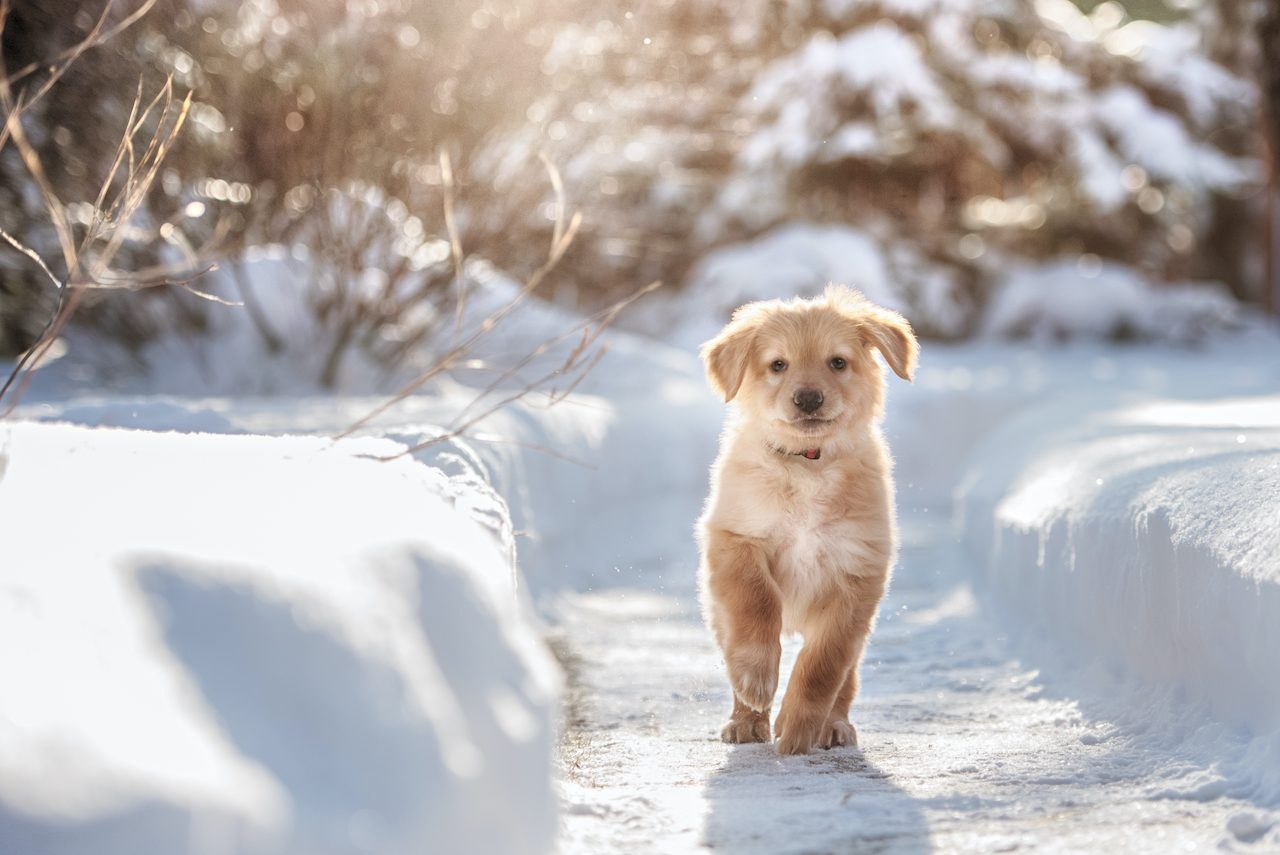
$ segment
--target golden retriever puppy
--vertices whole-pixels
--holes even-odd
[[[910,382],[919,347],[905,318],[870,303],[856,291],[831,285],[820,299],[751,303],[737,310],[728,326],[701,351],[711,385],[736,407],[722,435],[720,453],[711,470],[711,492],[697,529],[702,553],[699,582],[704,617],[726,659],[735,705],[721,738],[730,743],[769,742],[771,705],[778,686],[782,633],[801,633],[804,641],[775,724],[779,752],[800,755],[818,747],[857,744],[856,732],[847,717],[858,688],[858,667],[895,559],[897,543],[890,455],[880,430],[885,381],[877,350],[896,374]]]

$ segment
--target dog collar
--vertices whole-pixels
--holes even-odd
[[[790,453],[781,450],[771,445],[768,446],[777,453],[788,456],[801,456],[811,460],[815,460],[820,459],[821,452],[819,448],[815,447],[806,449],[798,452]]]

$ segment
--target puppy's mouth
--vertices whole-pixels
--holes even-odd
[[[806,434],[820,433],[835,420],[834,417],[810,416],[803,416],[788,421],[787,425],[792,428]]]

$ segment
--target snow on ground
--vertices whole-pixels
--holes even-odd
[[[560,600],[558,648],[570,671],[568,734],[562,745],[563,853],[720,851],[741,852],[1172,852],[1216,847],[1226,851],[1280,851],[1275,678],[1276,644],[1266,584],[1230,587],[1231,573],[1184,549],[1181,573],[1218,597],[1219,608],[1202,610],[1200,624],[1144,609],[1141,628],[1113,637],[1100,631],[1118,610],[1113,587],[1126,570],[1131,595],[1141,578],[1156,601],[1173,593],[1172,580],[1151,579],[1156,568],[1124,513],[1111,522],[1111,543],[1093,540],[1094,558],[1120,557],[1125,566],[1097,566],[1066,595],[1054,585],[1071,573],[1062,543],[1039,568],[1036,546],[1107,477],[1125,481],[1155,506],[1166,490],[1195,521],[1190,535],[1214,544],[1246,578],[1275,578],[1277,485],[1265,432],[1280,385],[1280,345],[1274,332],[1247,325],[1230,339],[1212,335],[1202,349],[1086,343],[1054,348],[992,343],[924,347],[915,387],[891,383],[886,429],[895,450],[905,547],[864,670],[864,693],[854,710],[862,747],[782,759],[770,747],[725,747],[717,736],[731,702],[718,655],[701,626],[693,598],[626,589],[570,595]],[[1006,498],[1041,501],[1034,523],[988,565],[991,532],[1022,525],[991,513]],[[1153,473],[1167,480],[1142,483],[1143,461],[1091,440],[1145,441],[1183,455]],[[1045,459],[1059,454],[1075,468],[1079,491],[1019,492],[1019,485],[1053,477]],[[1222,697],[1216,706],[1179,662],[1207,667]],[[963,480],[961,528],[950,521],[951,490]],[[1238,465],[1200,479],[1225,454]],[[1156,644],[1126,656],[1146,629]],[[1183,611],[1197,614],[1184,588]],[[784,673],[799,647],[789,646]]]
[[[509,502],[524,575],[535,593],[603,584],[662,584],[665,577],[689,585],[698,562],[690,521],[700,514],[709,462],[714,456],[724,408],[706,386],[701,364],[694,354],[616,329],[605,331],[605,361],[562,403],[551,408],[543,395],[534,395],[491,416],[472,433],[480,439],[458,439],[430,447],[415,455],[422,462],[490,484]],[[87,337],[71,341],[71,354],[39,373],[19,412],[25,418],[80,424],[219,433],[335,435],[364,417],[417,372],[404,370],[388,375],[352,352],[337,395],[320,391],[314,383],[315,360],[302,351],[315,330],[298,304],[297,277],[306,272],[284,261],[263,261],[249,269],[258,291],[275,297],[263,303],[272,323],[293,345],[281,354],[266,351],[244,312],[218,307],[219,340],[197,344],[163,338],[142,354],[151,371],[143,375],[125,371],[120,359]],[[461,370],[454,381],[436,382],[388,411],[363,432],[416,445],[440,434],[458,414],[484,409],[475,391],[492,380],[492,372]],[[551,338],[573,330],[583,319],[539,300],[529,300],[470,354],[500,366],[511,365]],[[519,286],[479,264],[472,269],[475,289],[468,303],[468,331],[506,304]],[[518,377],[531,379],[559,364],[578,340],[575,335],[530,364]],[[635,520],[663,535],[639,535]]]
[[[1037,616],[1019,628],[1064,660],[1177,693],[1174,704],[1203,706],[1215,720],[1248,725],[1258,737],[1242,758],[1228,758],[1191,784],[1171,785],[1171,791],[1199,797],[1234,792],[1280,808],[1280,623],[1280,442],[1280,398],[1274,396],[1206,402],[1157,401],[1091,413],[1082,403],[1056,402],[1023,415],[993,435],[979,452],[958,492],[958,514],[965,541],[988,568],[990,589],[1010,613]]]
[[[692,526],[702,502],[724,408],[708,391],[693,353],[616,331],[600,368],[565,403],[551,409],[535,397],[488,419],[476,438],[433,445],[399,462],[483,497],[490,485],[509,502],[522,573],[569,678],[566,723],[559,750],[562,852],[796,851],[1187,851],[1190,844],[1253,851],[1279,846],[1274,721],[1256,712],[1274,704],[1274,680],[1258,679],[1275,655],[1274,630],[1249,620],[1262,608],[1231,586],[1252,527],[1266,526],[1266,462],[1220,455],[1223,450],[1263,455],[1266,405],[1248,402],[1280,393],[1278,335],[1247,318],[1231,336],[1207,332],[1198,348],[1089,342],[1059,347],[993,342],[925,346],[915,386],[892,382],[885,428],[895,452],[906,547],[867,662],[864,695],[855,710],[863,747],[800,758],[778,758],[769,747],[728,747],[715,739],[730,702],[718,658],[696,615]],[[1176,552],[1181,573],[1217,572],[1225,614],[1200,614],[1205,650],[1151,650],[1103,646],[1095,628],[1115,612],[1103,570],[1074,589],[1073,620],[1057,617],[1059,602],[1035,595],[1070,572],[1055,541],[1043,564],[991,553],[992,533],[1009,527],[1011,541],[1039,542],[1038,525],[1108,508],[1160,518],[1160,493],[1183,478],[1184,510],[1231,485],[1240,525],[1224,531],[1210,514],[1187,518],[1187,529],[1214,541]],[[76,392],[75,346],[21,410],[26,420],[226,434],[198,442],[311,442],[345,428],[383,399],[358,378],[337,398],[286,382],[294,397],[246,397],[216,383],[195,385],[176,348],[153,380],[93,398]],[[413,444],[433,436],[473,399],[476,378],[465,374],[403,401],[371,425],[364,440]],[[509,333],[487,344],[486,359],[517,357],[572,318],[535,303]],[[1069,492],[1028,493],[1057,446],[1034,441],[1047,427],[1080,461]],[[1107,445],[1149,436],[1153,460],[1176,451],[1190,433],[1199,452],[1156,472]],[[1083,534],[1095,548],[1112,536],[1132,578],[1148,579],[1147,553],[1124,546],[1128,523]],[[1220,704],[1177,665],[1213,670]],[[949,521],[953,488],[962,482],[963,538],[960,542]],[[1274,579],[1275,553],[1258,548],[1255,578]],[[1210,462],[1239,462],[1208,480],[1191,477]],[[1094,493],[1095,473],[1131,492]],[[1249,660],[1233,668],[1210,668],[1235,649]],[[1256,502],[1234,488],[1251,472]],[[340,788],[322,774],[314,798]],[[1156,633],[1170,630],[1148,609]],[[377,515],[381,499],[360,512]]]
[[[1274,620],[1280,605],[1280,396],[1205,402],[1153,402],[1081,415],[1081,405],[1059,402],[1028,412],[994,434],[982,447],[957,493],[959,522],[967,544],[989,567],[991,587],[1016,611],[1033,612],[1047,619],[1039,629],[1088,660],[1099,658],[1151,682],[1181,682],[1189,695],[1208,701],[1216,715],[1267,729],[1280,725],[1280,627]]]
[[[1139,703],[1113,717],[1091,714],[1078,699],[1022,661],[995,614],[971,589],[971,569],[944,520],[919,512],[904,518],[905,549],[865,663],[863,693],[852,709],[861,747],[781,758],[772,746],[727,746],[717,737],[731,704],[722,664],[690,601],[626,589],[568,596],[560,604],[562,658],[570,664],[570,725],[560,751],[564,780],[561,853],[875,853],[1110,852],[1264,851],[1280,846],[1280,834],[1265,831],[1276,818],[1247,798],[1170,795],[1171,786],[1193,780],[1223,751],[1241,752],[1242,736],[1185,706],[1167,717],[1168,732],[1145,732],[1152,711]],[[784,647],[784,681],[800,645]]]
[[[387,464],[372,458],[404,450],[392,441],[165,433],[18,422],[0,427],[0,849],[14,853],[221,853],[545,851],[556,828],[549,768],[560,677],[514,590],[514,543],[505,504],[486,487],[403,458]]]

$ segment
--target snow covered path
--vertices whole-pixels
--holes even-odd
[[[568,596],[559,602],[558,651],[570,674],[571,690],[562,747],[562,854],[714,851],[731,853],[1110,852],[1267,851],[1278,842],[1255,807],[1194,783],[1213,777],[1205,761],[1238,744],[1227,729],[1210,723],[1182,724],[1178,733],[1160,733],[1159,715],[1098,715],[1099,699],[1085,702],[1042,685],[1037,672],[1021,665],[980,596],[974,595],[947,520],[935,511],[904,520],[903,554],[863,669],[863,693],[853,709],[862,747],[781,758],[772,746],[726,746],[717,737],[731,703],[718,654],[701,624],[692,592],[667,597],[629,588]],[[784,679],[799,646],[784,646]]]

